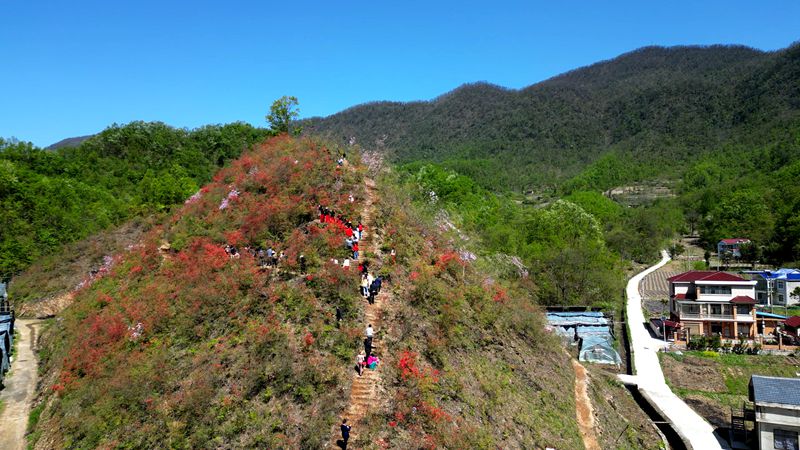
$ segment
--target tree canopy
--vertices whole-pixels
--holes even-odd
[[[267,122],[269,123],[272,130],[277,133],[290,133],[293,120],[297,118],[299,114],[298,104],[298,99],[294,96],[284,96],[274,101],[270,108],[270,112],[266,117]]]

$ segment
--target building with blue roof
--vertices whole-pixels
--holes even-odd
[[[778,449],[797,450],[800,446],[800,378],[787,378],[752,375],[749,385],[749,398],[754,404],[758,449]]]
[[[756,301],[760,304],[768,305],[790,306],[800,304],[800,295],[795,295],[794,291],[800,288],[800,270],[791,268],[781,268],[774,271],[767,270],[761,271],[745,271],[745,273],[752,275],[757,282],[756,287]]]

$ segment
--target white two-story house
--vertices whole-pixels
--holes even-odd
[[[669,278],[670,310],[672,320],[681,323],[682,328],[688,331],[690,336],[719,334],[723,338],[733,339],[741,337],[746,338],[753,338],[756,332],[755,321],[755,289],[756,281],[745,279],[729,273],[712,271],[690,271]]]

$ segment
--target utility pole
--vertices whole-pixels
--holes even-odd
[[[772,304],[772,281],[770,278],[766,278],[767,294],[767,305],[770,309],[770,313],[774,312],[773,311]]]

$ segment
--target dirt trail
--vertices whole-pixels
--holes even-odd
[[[361,422],[367,415],[369,411],[382,403],[379,387],[381,383],[380,363],[377,370],[364,369],[362,377],[353,371],[353,380],[348,405],[342,417],[348,419],[348,424],[352,426],[350,441],[354,441],[357,437],[362,426]],[[359,261],[363,261],[367,249],[373,254],[379,255],[381,240],[373,226],[372,217],[374,213],[375,189],[375,184],[373,180],[365,179],[366,193],[365,206],[361,219],[365,227],[364,236],[360,244],[364,250],[359,255]],[[384,306],[391,302],[391,293],[389,289],[382,289],[371,306],[364,299],[365,317],[364,327],[371,323],[375,331],[372,347],[372,353],[382,359],[384,354],[381,339],[382,331],[381,322]],[[370,272],[378,272],[380,260],[377,255],[370,263]],[[336,442],[342,439],[338,423],[334,434]]]
[[[39,322],[32,320],[20,319],[16,321],[15,328],[20,332],[16,343],[17,351],[13,361],[11,370],[5,380],[5,387],[0,393],[0,399],[4,405],[0,418],[0,449],[7,450],[20,450],[25,448],[25,435],[31,403],[34,397],[38,374],[37,369],[38,363],[34,352],[37,330]]]
[[[595,434],[595,425],[593,409],[591,401],[588,395],[588,379],[586,369],[577,361],[573,359],[572,362],[576,377],[574,389],[574,393],[576,402],[576,412],[579,428],[586,450],[601,450]]]

